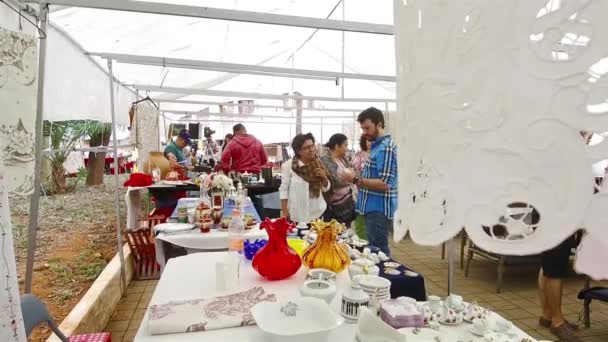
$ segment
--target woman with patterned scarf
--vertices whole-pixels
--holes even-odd
[[[325,211],[327,206],[322,194],[330,190],[331,184],[329,180],[329,173],[325,166],[318,157],[315,147],[315,140],[313,135],[309,133],[307,135],[299,134],[292,140],[292,145],[295,155],[293,159],[283,164],[282,171],[282,183],[280,189],[280,194],[283,216],[294,222],[303,223],[308,223],[316,219],[320,218]]]

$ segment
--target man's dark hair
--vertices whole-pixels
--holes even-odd
[[[384,117],[382,111],[374,107],[369,107],[360,113],[357,119],[357,121],[361,124],[367,120],[369,120],[374,124],[376,125],[381,124],[381,128],[385,128],[385,124]]]
[[[360,137],[359,141],[359,145],[362,151],[367,151],[368,149],[367,143],[368,141],[365,135],[362,134]]]
[[[298,153],[304,144],[307,140],[312,140],[313,144],[315,144],[315,139],[312,133],[308,133],[306,134],[299,134],[294,137],[292,141],[292,148],[295,154],[298,155]]]
[[[240,123],[233,126],[233,133],[235,134],[240,131],[246,129],[244,125]]]

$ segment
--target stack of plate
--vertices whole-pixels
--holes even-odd
[[[364,292],[366,292],[371,298],[374,296],[380,301],[390,299],[390,292],[391,282],[384,278],[378,276],[372,275],[359,275],[354,277],[354,282],[358,283]]]

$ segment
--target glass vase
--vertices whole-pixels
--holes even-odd
[[[299,256],[287,243],[287,232],[292,230],[296,226],[283,218],[273,221],[267,218],[260,224],[260,229],[266,229],[269,235],[269,239],[267,244],[254,255],[252,263],[253,268],[263,277],[269,280],[279,280],[287,278],[291,276],[297,272],[301,266],[301,260]]]
[[[350,258],[347,250],[336,241],[337,237],[346,227],[335,220],[328,222],[324,222],[321,220],[317,220],[311,223],[311,229],[317,233],[317,238],[314,244],[307,248],[304,252],[302,256],[303,263],[310,269],[319,268],[323,268],[338,273],[348,267],[350,263]]]

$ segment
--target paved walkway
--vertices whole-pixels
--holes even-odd
[[[538,266],[511,266],[507,268],[501,293],[496,294],[496,263],[476,257],[471,264],[469,278],[464,278],[464,272],[460,269],[459,252],[459,242],[455,254],[455,293],[463,295],[467,301],[476,301],[481,305],[498,312],[537,339],[555,340],[548,330],[540,327],[537,322],[540,314],[536,284],[538,272]],[[112,332],[112,342],[132,342],[158,281],[133,281],[130,285],[126,296],[122,299],[105,330]],[[441,260],[441,248],[419,246],[409,241],[405,241],[392,246],[393,256],[398,260],[424,275],[428,294],[445,296],[447,292],[447,260]],[[592,306],[592,329],[582,329],[580,333],[581,339],[586,342],[608,342],[608,305],[594,302]],[[570,321],[577,322],[582,311],[582,302],[576,298],[578,292],[583,286],[584,278],[574,275],[565,281],[563,301],[563,310]],[[608,286],[605,281],[602,286]]]

